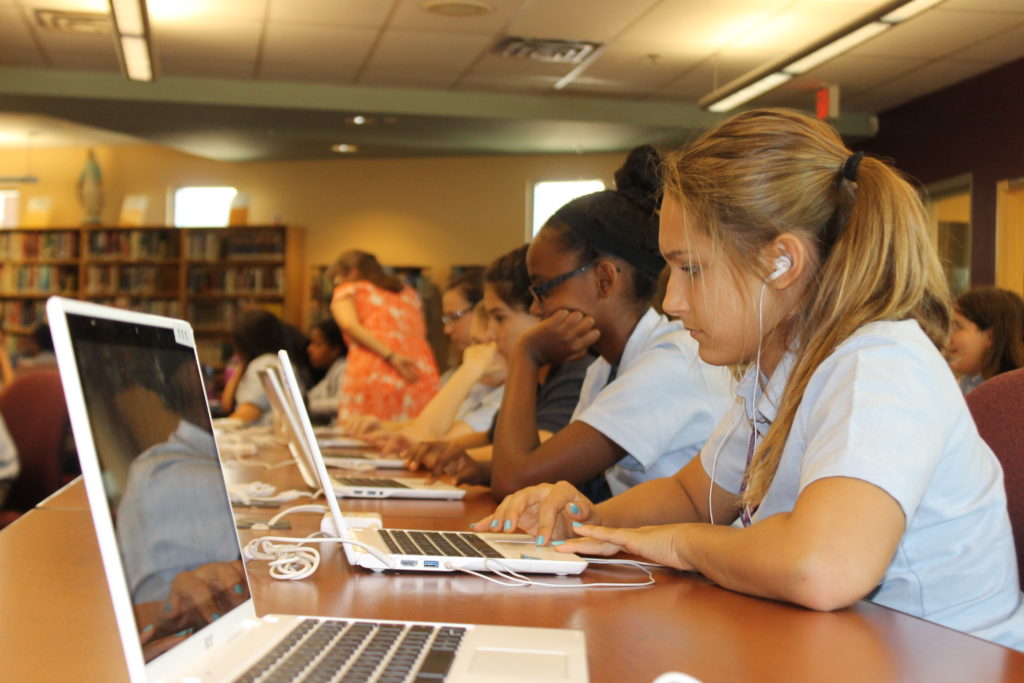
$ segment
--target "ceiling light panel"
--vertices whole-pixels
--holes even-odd
[[[1004,31],[1008,25],[1007,16],[993,13],[950,11],[941,6],[895,26],[891,30],[855,49],[858,55],[920,58],[939,58],[953,53]]]

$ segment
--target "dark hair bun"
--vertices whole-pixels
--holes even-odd
[[[617,190],[631,199],[652,214],[657,210],[661,200],[660,157],[658,152],[652,145],[642,145],[631,150],[623,164],[615,173],[614,177]]]

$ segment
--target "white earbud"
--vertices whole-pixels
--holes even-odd
[[[792,260],[788,255],[783,254],[775,259],[774,263],[775,269],[765,278],[764,282],[769,283],[780,277],[787,272],[792,266]]]

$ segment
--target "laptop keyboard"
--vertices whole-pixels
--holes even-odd
[[[336,480],[343,485],[350,486],[386,488],[400,488],[404,489],[410,487],[393,479],[379,478],[340,477]]]
[[[238,679],[236,683],[281,683],[300,680],[321,682],[358,683],[373,681],[377,683],[436,683],[445,679],[465,632],[465,628],[444,626],[386,624],[306,619],[297,626],[270,652]]]
[[[419,531],[389,530],[383,529],[378,531],[388,549],[392,554],[487,558],[503,558],[501,554],[476,534],[464,532]]]

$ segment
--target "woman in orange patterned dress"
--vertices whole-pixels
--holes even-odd
[[[361,415],[371,415],[383,420],[406,420],[414,418],[437,391],[439,384],[436,362],[426,339],[425,324],[418,295],[396,277],[385,274],[374,255],[352,249],[342,254],[335,265],[336,285],[330,309],[349,346],[348,362],[340,393],[338,419],[342,420]]]

